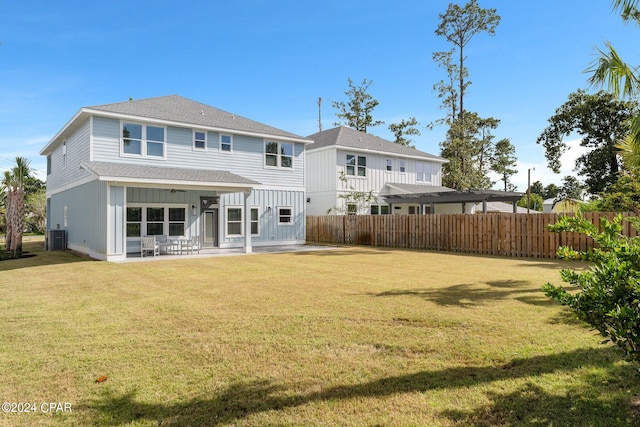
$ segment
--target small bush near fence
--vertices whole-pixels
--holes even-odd
[[[593,248],[593,241],[583,234],[566,232],[555,233],[548,230],[547,225],[555,223],[557,219],[566,214],[546,213],[516,214],[507,213],[492,213],[488,214],[398,215],[344,215],[306,216],[306,239],[308,243],[347,244],[471,253],[517,257],[558,258],[556,252],[559,246],[564,245],[572,247],[580,252]],[[611,219],[618,213],[590,212],[582,216],[599,226],[602,215]],[[631,237],[638,235],[627,221],[623,221],[623,234]],[[630,213],[624,213],[624,217],[635,216]]]

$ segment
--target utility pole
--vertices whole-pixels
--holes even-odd
[[[530,188],[531,182],[530,184],[531,178],[531,171],[532,169],[535,170],[535,166],[534,168],[529,168],[528,171],[528,178],[527,197],[527,213],[530,213]]]
[[[321,109],[322,99],[323,98],[319,97],[317,102],[318,106],[318,124],[319,132],[322,132],[322,126],[321,113]]]

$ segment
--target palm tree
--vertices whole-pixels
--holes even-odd
[[[24,225],[25,206],[24,202],[25,190],[24,188],[26,180],[31,177],[32,171],[29,165],[30,161],[23,157],[16,157],[16,166],[9,171],[5,171],[1,184],[5,199],[6,215],[6,246],[12,258],[17,258],[21,256],[22,252],[22,241]]]
[[[599,50],[600,55],[586,71],[592,73],[588,81],[592,86],[607,86],[609,91],[617,97],[632,98],[640,95],[640,67],[633,67],[624,62],[610,43],[606,43],[607,51]],[[620,154],[627,169],[635,173],[640,173],[640,115],[631,119],[629,135],[624,140],[619,142],[616,147],[620,150]],[[620,13],[624,23],[633,22],[640,25],[640,0],[613,0],[612,8]]]

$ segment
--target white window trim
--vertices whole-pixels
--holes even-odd
[[[259,236],[260,234],[260,207],[258,206],[251,206],[251,210],[255,210],[254,209],[258,211],[258,217],[256,221],[254,222],[257,222],[257,233],[251,233],[252,236]],[[250,218],[250,223],[253,223],[254,221],[253,222]]]
[[[385,165],[385,171],[388,173],[392,173],[393,171],[393,159],[389,158],[386,158]]]
[[[153,160],[166,160],[167,156],[167,143],[168,135],[166,126],[151,124],[129,120],[120,120],[120,127],[119,141],[120,149],[120,157],[137,158],[143,158]],[[142,126],[141,145],[141,154],[124,153],[124,139],[122,135],[125,122],[126,123],[134,124]],[[159,143],[159,141],[147,141],[147,126],[150,126],[164,129],[163,156],[151,156],[147,155],[147,142]]]
[[[294,211],[292,206],[279,206],[276,213],[277,215],[277,224],[280,226],[292,226],[294,221]],[[282,222],[280,221],[281,217],[281,213],[280,213],[282,209],[289,209],[291,213],[290,214],[290,219],[292,219],[288,222]]]
[[[229,154],[233,153],[233,135],[220,133],[218,139],[218,149],[221,154]],[[230,139],[230,150],[228,151],[222,149],[223,142],[222,141],[222,137],[227,135]]]
[[[293,171],[295,168],[295,144],[291,142],[283,142],[267,139],[263,139],[263,159],[264,167],[269,169],[273,169],[288,170]],[[283,144],[291,145],[292,149],[291,162],[291,167],[283,167],[281,162],[282,156],[280,147]],[[274,155],[273,153],[266,153],[266,147],[267,143],[273,143],[277,144],[276,162],[276,166],[267,165],[266,158],[267,158],[267,154]]]
[[[244,236],[245,221],[244,220],[244,207],[235,205],[229,205],[225,207],[224,229],[225,237],[239,237]],[[228,234],[229,215],[228,213],[229,209],[240,209],[240,234]],[[234,224],[239,221],[233,221]]]
[[[208,133],[207,131],[194,129],[192,133],[193,139],[193,151],[208,151]],[[196,147],[196,133],[203,133],[204,135],[204,148],[202,148]]]
[[[163,222],[166,233],[169,237],[184,237],[182,236],[172,236],[168,234],[169,230],[169,222],[179,222],[177,221],[169,221],[169,208],[185,208],[185,234],[188,234],[190,226],[189,218],[190,212],[189,204],[159,203],[127,203],[126,208],[140,208],[142,209],[142,215],[140,223],[140,237],[126,237],[130,240],[138,240],[142,237],[147,236],[146,232],[147,216],[146,208],[158,208],[160,207],[165,209],[165,218]],[[125,208],[125,236],[126,234],[126,225],[128,221],[126,221],[126,210]],[[134,223],[138,221],[130,221]],[[150,222],[156,222],[155,220]]]

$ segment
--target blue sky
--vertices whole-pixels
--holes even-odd
[[[434,32],[450,1],[403,0],[396,2],[373,0],[310,1],[298,0],[239,0],[228,2],[204,0],[168,1],[164,0],[100,1],[0,0],[0,170],[10,168],[15,156],[26,156],[36,170],[44,171],[46,162],[38,152],[81,107],[159,96],[176,94],[304,136],[317,132],[317,97],[323,97],[323,129],[331,128],[336,119],[331,100],[344,100],[348,77],[359,83],[364,79],[373,80],[368,92],[380,102],[373,117],[389,124],[414,115],[421,122],[422,135],[415,138],[416,148],[437,155],[444,128],[426,129],[427,124],[444,115],[432,86],[446,76],[432,60],[432,53],[452,47]],[[542,147],[534,143],[555,111],[577,88],[587,88],[585,69],[595,57],[595,49],[610,40],[628,62],[639,65],[638,28],[624,25],[611,10],[609,0],[540,0],[533,2],[510,0],[478,0],[482,8],[495,8],[502,19],[494,37],[479,33],[465,49],[471,83],[464,107],[483,116],[502,120],[495,138],[508,138],[517,148],[519,174],[512,179],[520,191],[526,190],[527,170],[532,167],[531,179],[557,183],[571,171],[577,150],[564,157],[564,172],[558,176],[547,170]],[[370,129],[370,133],[389,139],[393,137],[385,125]]]

